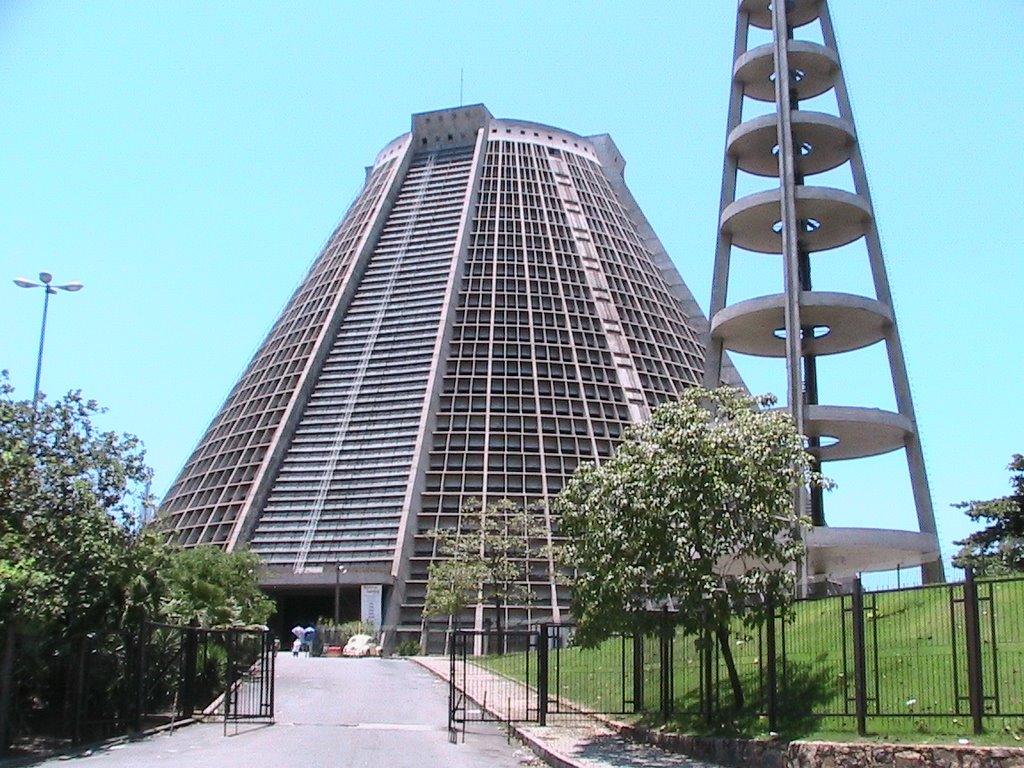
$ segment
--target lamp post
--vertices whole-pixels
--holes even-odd
[[[37,411],[39,398],[41,374],[49,296],[60,290],[75,292],[83,288],[83,284],[76,281],[61,285],[52,285],[52,275],[47,272],[40,272],[39,277],[40,283],[22,277],[16,278],[13,282],[18,286],[24,288],[33,288],[40,287],[44,288],[44,302],[34,388],[33,399],[33,414]]]
[[[339,563],[336,565],[335,574],[334,605],[334,622],[336,625],[340,623],[340,579],[342,574],[347,572],[347,567]]]

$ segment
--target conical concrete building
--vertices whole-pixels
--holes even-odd
[[[184,546],[252,547],[267,565],[264,585],[279,601],[283,622],[314,620],[338,610],[350,619],[357,586],[378,603],[389,638],[419,638],[427,568],[438,555],[430,530],[457,527],[466,501],[507,499],[524,506],[555,495],[580,462],[609,457],[625,426],[646,418],[653,406],[703,379],[703,315],[623,182],[624,161],[609,136],[583,137],[544,125],[493,118],[482,105],[414,115],[411,131],[386,145],[368,171],[364,187],[205,434],[162,503],[160,524]],[[544,558],[529,570],[532,600],[504,608],[503,624],[560,616],[567,598]],[[550,537],[558,521],[545,520]]]

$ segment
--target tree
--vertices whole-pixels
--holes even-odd
[[[170,556],[165,575],[167,594],[160,608],[164,618],[174,623],[194,623],[209,628],[264,625],[274,609],[274,603],[260,591],[258,581],[261,565],[258,555],[249,551],[226,552],[216,546],[201,546],[196,548],[175,550]]]
[[[954,565],[963,569],[972,568],[979,576],[994,576],[1024,571],[1024,456],[1015,453],[1007,467],[1011,473],[1012,495],[981,501],[966,501],[951,505],[963,510],[973,522],[986,521],[990,524],[964,539],[953,542],[961,548],[953,560]]]
[[[74,392],[55,402],[15,401],[5,373],[0,379],[0,626],[3,648],[0,658],[0,750],[9,733],[16,637],[21,633],[47,639],[22,648],[23,659],[33,654],[45,662],[34,667],[43,670],[84,643],[90,634],[119,633],[126,638],[136,634],[141,620],[156,613],[161,589],[161,546],[154,536],[142,530],[140,524],[150,504],[148,485],[150,477],[141,443],[133,436],[100,431],[92,423],[101,410],[97,404]]]
[[[560,533],[566,540],[561,559],[575,571],[571,610],[578,624],[576,642],[592,646],[616,632],[655,632],[661,619],[652,607],[672,603],[676,624],[687,634],[714,633],[721,645],[738,705],[742,704],[742,692],[729,647],[727,626],[735,615],[752,627],[791,602],[796,568],[803,555],[801,529],[808,522],[794,513],[794,495],[800,486],[828,483],[811,469],[810,458],[787,413],[767,409],[775,400],[769,396],[753,398],[737,389],[723,387],[715,390],[689,389],[678,398],[657,408],[649,421],[628,429],[614,456],[598,466],[582,464],[558,497],[554,508],[561,518]]]
[[[463,505],[459,529],[436,529],[430,533],[437,543],[437,551],[444,558],[435,562],[429,570],[424,614],[455,616],[465,607],[477,601],[491,601],[494,606],[498,644],[502,644],[502,617],[504,608],[509,602],[527,600],[531,596],[525,584],[531,560],[543,555],[547,548],[547,528],[538,518],[537,510],[525,510],[506,498],[486,505],[473,498]]]
[[[436,560],[429,566],[426,593],[423,611],[424,619],[437,616],[447,618],[450,631],[453,627],[455,618],[469,605],[477,600],[481,590],[481,585],[487,581],[488,577],[480,563],[450,559]],[[444,654],[449,652],[448,636],[446,633]]]
[[[208,626],[264,623],[273,605],[257,590],[257,557],[248,553],[225,553],[204,548],[184,552],[168,546],[157,532],[143,525],[153,507],[148,490],[151,477],[141,442],[135,436],[99,430],[93,422],[103,409],[75,391],[56,401],[16,401],[5,372],[0,375],[0,754],[5,749],[14,713],[57,708],[69,675],[61,664],[94,648],[117,649],[125,657],[148,620],[161,619],[186,623],[194,618]],[[130,681],[123,678],[106,680],[96,699],[115,703]],[[19,684],[17,696],[12,685],[17,665]],[[32,642],[19,642],[19,637],[32,637]]]
[[[475,600],[482,584],[489,578],[479,563],[462,561],[449,558],[433,562],[428,569],[428,580],[423,612],[427,617],[440,616],[452,618]]]

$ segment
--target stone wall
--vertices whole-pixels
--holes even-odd
[[[626,736],[638,741],[655,744],[665,749],[736,768],[1024,768],[1024,748],[998,747],[981,747],[970,745],[939,746],[865,743],[785,742],[698,737],[652,731],[619,725],[619,730]]]

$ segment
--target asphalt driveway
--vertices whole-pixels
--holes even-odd
[[[166,766],[170,768],[288,767],[301,768],[467,768],[483,766],[502,768],[540,763],[530,751],[515,742],[509,744],[504,734],[493,724],[470,724],[464,743],[450,744],[447,729],[447,685],[418,665],[401,659],[348,659],[295,657],[283,652],[277,658],[276,725],[242,724],[224,737],[222,722],[197,724],[127,743],[104,747],[77,757],[54,758],[42,765],[80,765],[84,768],[138,768],[142,766]]]

